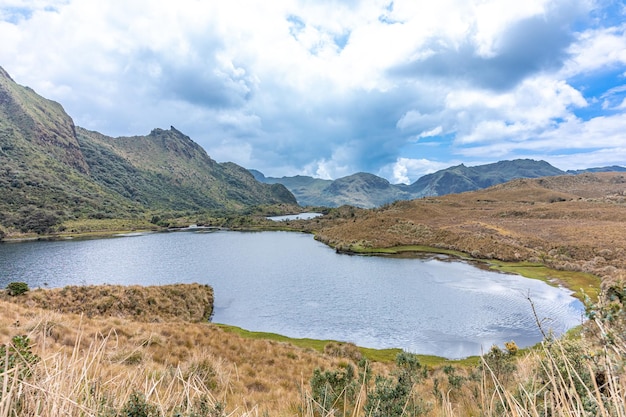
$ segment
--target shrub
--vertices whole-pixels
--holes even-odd
[[[5,372],[11,369],[18,368],[19,370],[18,377],[22,379],[30,376],[32,372],[30,367],[39,361],[39,357],[31,352],[30,339],[26,336],[15,336],[9,344],[0,346],[0,372]]]
[[[484,354],[480,366],[481,369],[485,369],[493,375],[497,381],[506,383],[511,379],[516,369],[516,365],[513,358],[517,352],[510,345],[511,351],[507,345],[507,350],[500,349],[497,345],[493,345],[488,353]]]
[[[129,399],[121,411],[120,416],[129,417],[160,417],[160,413],[158,412],[158,408],[154,405],[147,402],[145,398],[142,394],[137,392],[132,392]]]
[[[343,408],[346,403],[351,403],[354,399],[358,386],[353,366],[349,364],[338,369],[322,371],[321,369],[316,368],[310,381],[312,396],[318,409],[315,415],[326,416],[331,416]]]
[[[11,296],[17,296],[25,293],[29,291],[29,287],[28,287],[27,283],[23,282],[10,282],[7,287],[8,295]]]
[[[389,378],[380,376],[376,377],[374,389],[367,396],[367,402],[365,408],[366,415],[374,417],[416,416],[424,414],[429,411],[429,407],[415,393],[414,388],[427,375],[427,369],[420,364],[417,356],[406,352],[401,352],[396,359],[396,369],[393,375]]]

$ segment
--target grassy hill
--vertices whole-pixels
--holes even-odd
[[[0,233],[47,233],[58,230],[67,220],[117,218],[144,219],[157,210],[223,210],[235,212],[257,205],[282,204],[297,204],[295,199],[283,185],[261,184],[246,170],[232,163],[221,164],[212,160],[202,148],[185,135],[173,128],[169,130],[155,129],[149,135],[124,138],[113,138],[77,127],[59,104],[41,97],[29,88],[16,84],[4,70],[0,67]]]
[[[515,180],[477,191],[399,202],[374,210],[339,210],[329,216],[326,223],[320,219],[316,238],[341,250],[361,252],[399,252],[425,249],[432,251],[458,251],[477,259],[508,261],[523,261],[552,267],[559,270],[589,273],[612,282],[626,277],[626,178],[623,173],[596,173]]]

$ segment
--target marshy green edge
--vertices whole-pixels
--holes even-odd
[[[389,255],[398,255],[411,253],[420,254],[446,255],[488,266],[489,269],[507,273],[517,274],[527,278],[540,280],[554,286],[562,286],[572,291],[574,297],[585,303],[586,298],[596,301],[600,291],[601,279],[593,274],[583,272],[558,270],[547,267],[542,264],[527,262],[510,262],[473,258],[466,253],[434,247],[415,245],[411,246],[400,246],[388,248],[375,248],[351,247],[351,251],[356,254]]]
[[[310,349],[320,352],[324,352],[326,344],[337,341],[302,338],[292,338],[282,335],[274,333],[249,331],[236,326],[215,323],[215,325],[225,331],[237,334],[245,338],[269,340],[280,342],[288,343],[301,348]],[[403,350],[398,348],[382,349],[378,349],[358,347],[359,350],[364,357],[371,361],[382,362],[394,362],[398,354]],[[429,355],[416,355],[423,365],[432,366],[438,366],[446,364],[469,365],[475,365],[479,363],[479,357],[475,356],[457,360],[452,360],[441,357]]]

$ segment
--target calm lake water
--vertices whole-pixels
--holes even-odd
[[[26,281],[31,288],[94,284],[153,285],[196,282],[211,285],[215,291],[215,310],[213,321],[242,327],[249,330],[273,332],[300,338],[331,339],[353,342],[361,346],[380,348],[399,347],[411,352],[457,358],[479,354],[492,346],[513,340],[520,346],[533,345],[541,340],[527,296],[532,298],[539,317],[547,321],[543,324],[559,334],[581,322],[582,305],[565,290],[519,276],[486,271],[464,262],[435,259],[405,259],[381,257],[341,255],[305,234],[282,232],[253,232],[199,231],[160,233],[92,240],[10,243],[0,244],[0,286],[4,288],[10,281]]]
[[[274,216],[266,217],[269,219],[274,221],[278,221],[301,220],[307,220],[322,216],[322,213],[310,212],[306,212],[304,213],[292,214],[288,215]]]

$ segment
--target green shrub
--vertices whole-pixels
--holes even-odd
[[[7,287],[8,295],[11,296],[17,296],[25,293],[29,291],[29,287],[28,287],[27,283],[23,282],[10,282]]]
[[[36,354],[32,354],[29,337],[25,336],[15,336],[9,344],[0,346],[0,373],[16,368],[19,370],[18,375],[20,379],[23,379],[30,376],[32,372],[32,366],[38,362],[40,358]]]
[[[396,359],[396,369],[391,377],[376,376],[374,388],[367,396],[367,400],[365,410],[367,416],[376,417],[415,416],[422,415],[428,412],[430,407],[424,403],[422,399],[417,397],[414,391],[415,386],[423,380],[427,373],[427,369],[421,365],[417,356],[406,352],[400,352]]]
[[[348,364],[338,369],[322,371],[321,369],[316,368],[310,381],[312,396],[318,409],[314,415],[326,416],[330,416],[343,409],[345,405],[352,403],[356,394],[358,386],[353,366]]]
[[[482,357],[482,361],[479,367],[481,370],[485,370],[493,375],[495,379],[503,383],[507,383],[512,378],[517,367],[514,358],[518,350],[512,349],[503,350],[496,345],[493,345],[488,353],[484,354]]]
[[[124,406],[119,415],[121,417],[160,417],[161,415],[158,410],[156,406],[147,402],[145,398],[142,394],[137,392],[133,392],[127,402]]]

